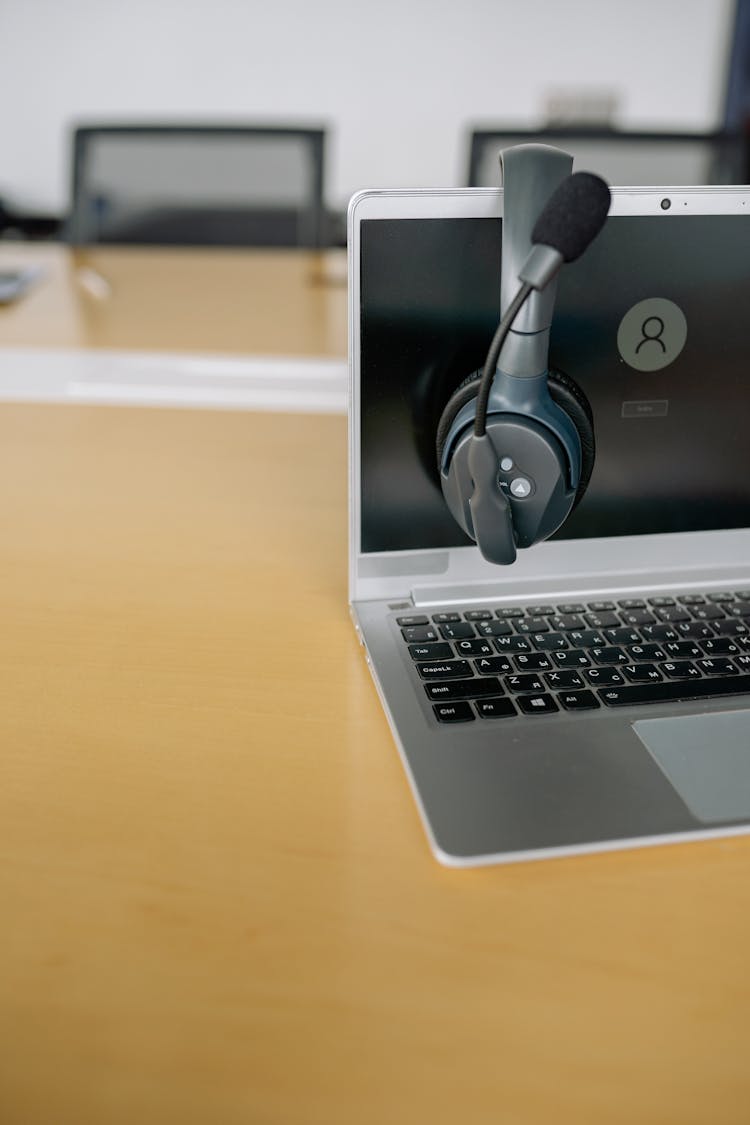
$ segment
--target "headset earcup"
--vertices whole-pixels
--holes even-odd
[[[582,458],[580,478],[573,509],[578,505],[586,490],[593,470],[595,458],[595,439],[592,410],[584,393],[574,380],[561,371],[549,370],[548,387],[552,400],[564,410],[574,424],[580,438]],[[440,467],[444,445],[454,420],[459,411],[478,394],[481,373],[474,372],[460,383],[445,406],[439,422],[436,437],[436,448],[438,467]]]
[[[453,422],[460,410],[478,394],[481,377],[481,371],[472,373],[460,383],[449,399],[441,415],[436,432],[436,448],[438,471],[440,471],[444,446]]]
[[[592,474],[595,458],[595,437],[592,411],[586,395],[574,380],[561,371],[550,369],[548,377],[548,387],[550,395],[554,402],[564,410],[575,426],[581,442],[581,474],[572,511],[576,507],[584,495]]]

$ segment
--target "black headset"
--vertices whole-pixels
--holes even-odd
[[[595,450],[593,415],[585,394],[570,376],[548,368],[549,338],[559,267],[578,257],[603,226],[611,202],[608,186],[590,172],[571,175],[572,156],[551,146],[531,144],[513,147],[500,154],[504,190],[501,277],[501,319],[489,349],[483,371],[470,374],[454,392],[442,412],[436,435],[437,460],[443,494],[451,513],[488,561],[502,565],[515,562],[517,551],[550,537],[561,525],[583,496],[593,470]]]

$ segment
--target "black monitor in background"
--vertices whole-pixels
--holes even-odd
[[[468,164],[466,179],[468,186],[499,186],[501,181],[497,155],[502,149],[522,143],[545,143],[564,149],[574,156],[574,171],[584,170],[596,172],[611,184],[619,186],[648,185],[682,186],[692,184],[743,184],[749,182],[748,138],[742,130],[722,130],[710,133],[684,132],[629,132],[607,127],[546,126],[542,128],[521,130],[496,126],[470,129],[468,141]]]
[[[73,132],[71,204],[65,237],[74,245],[116,244],[319,247],[325,241],[324,178],[324,129],[290,126],[250,126],[205,124],[94,124],[78,126]]]

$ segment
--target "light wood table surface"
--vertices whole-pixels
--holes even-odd
[[[346,254],[342,251],[105,247],[77,250],[58,244],[0,242],[0,269],[29,264],[40,267],[43,276],[22,299],[9,306],[0,306],[0,346],[16,346],[129,349],[297,356],[347,356],[346,297]]]
[[[9,404],[0,405],[0,683],[0,1123],[6,1125],[539,1125],[745,1125],[750,1119],[749,1033],[750,839],[734,839],[469,871],[445,870],[432,859],[346,607],[346,423],[343,417]]]

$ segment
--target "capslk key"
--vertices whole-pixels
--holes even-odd
[[[416,667],[422,679],[448,679],[466,677],[471,675],[471,668],[467,660],[456,660],[428,663],[418,663]]]

